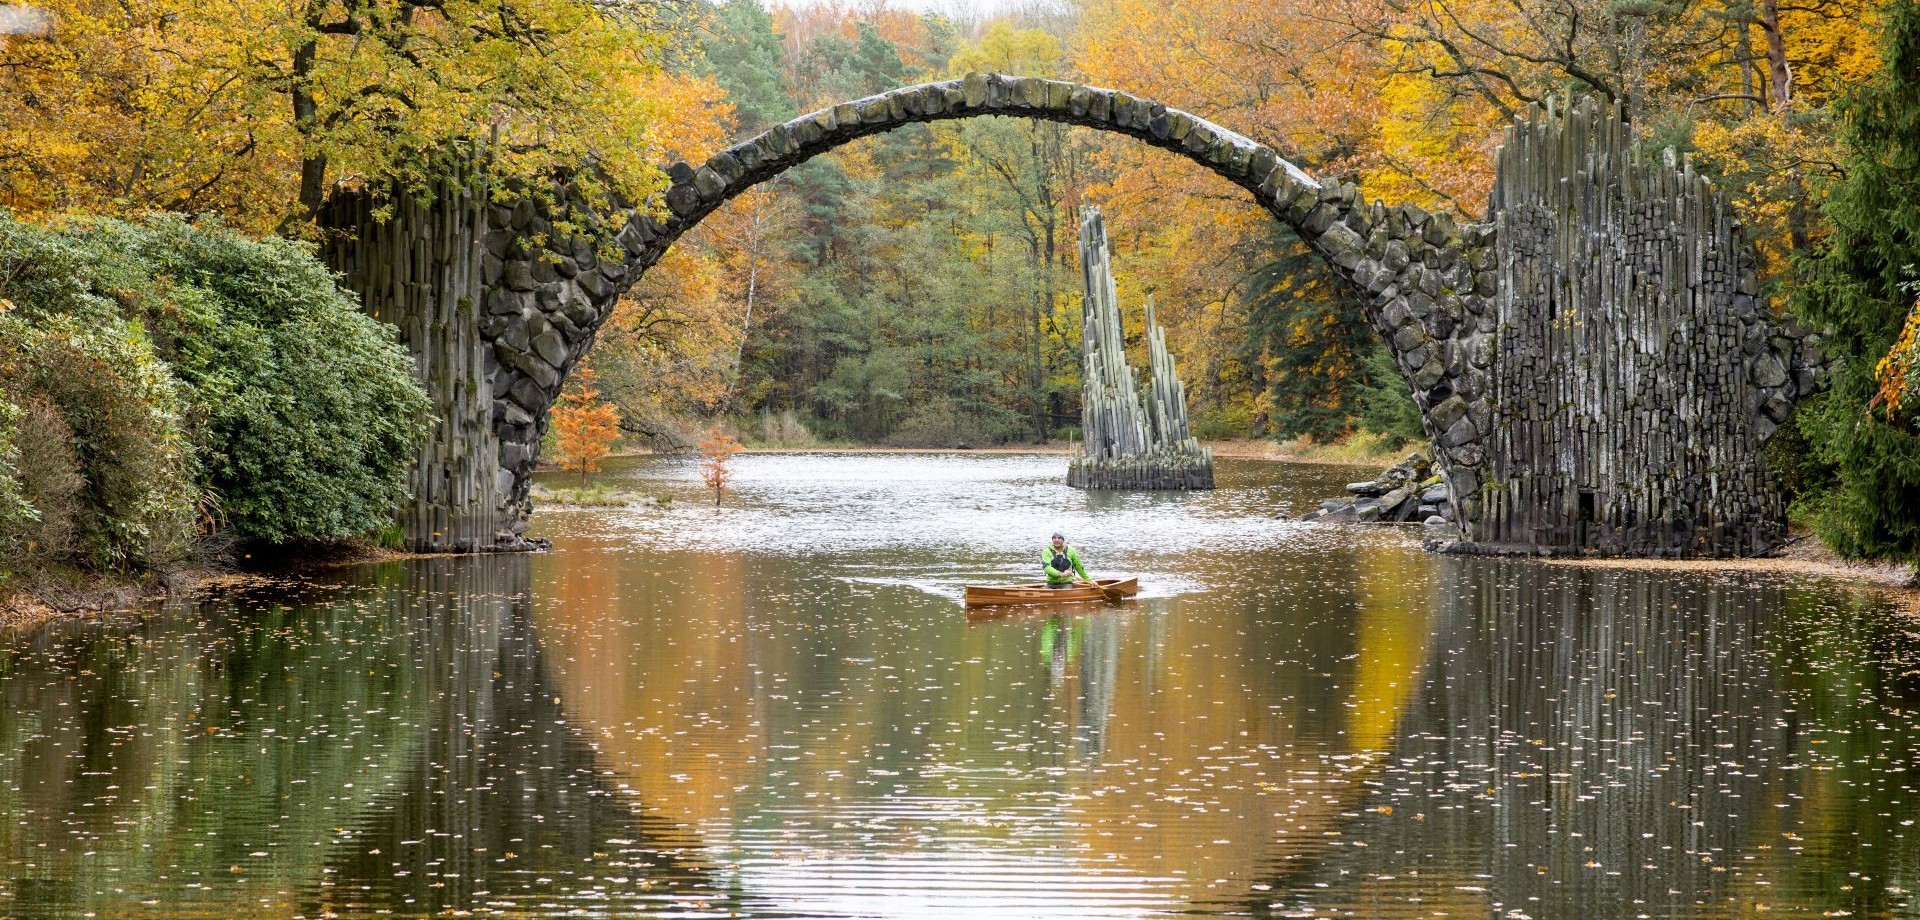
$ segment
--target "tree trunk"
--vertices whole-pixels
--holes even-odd
[[[1762,0],[1760,24],[1766,39],[1766,51],[1771,87],[1770,98],[1775,111],[1783,111],[1793,98],[1792,78],[1779,17],[1778,0]]]
[[[295,50],[292,61],[292,78],[291,99],[296,131],[305,138],[313,131],[317,117],[317,104],[309,84],[317,55],[317,39],[310,38]],[[299,200],[307,219],[311,220],[317,217],[325,202],[326,156],[322,153],[306,149],[302,154],[300,173]]]

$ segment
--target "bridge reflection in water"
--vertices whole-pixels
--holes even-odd
[[[1274,876],[1248,899],[1254,915],[1741,917],[1764,912],[1906,917],[1920,870],[1920,849],[1910,828],[1920,815],[1913,669],[1920,646],[1912,621],[1873,597],[1768,583],[1502,561],[1446,559],[1422,686],[1343,818],[1318,848],[1282,848]]]
[[[364,570],[355,584],[262,601],[243,592],[152,620],[118,620],[104,633],[93,624],[58,624],[0,656],[0,724],[0,834],[0,915],[11,917],[337,917],[493,914],[549,915],[579,908],[660,914],[738,910],[738,896],[689,849],[687,834],[649,813],[635,794],[607,782],[592,749],[572,726],[531,623],[527,558],[425,560]]]
[[[440,915],[939,916],[1744,916],[1762,911],[1902,916],[1919,867],[1912,662],[1920,661],[1913,623],[1871,596],[1773,583],[1422,555],[1389,538],[1356,537],[1351,545],[1211,550],[1206,566],[1239,574],[1205,589],[1114,608],[966,620],[950,598],[864,575],[867,558],[752,557],[736,551],[616,551],[584,541],[553,556],[414,561],[357,569],[343,586],[240,593],[150,619],[63,625],[0,649],[0,915],[13,916],[423,917]]]

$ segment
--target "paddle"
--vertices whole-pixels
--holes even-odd
[[[1095,587],[1100,590],[1107,600],[1111,602],[1120,602],[1126,596],[1117,588],[1110,586],[1101,585],[1091,580],[1087,580],[1082,583]]]

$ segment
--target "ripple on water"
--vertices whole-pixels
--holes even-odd
[[[1325,535],[1278,513],[1271,482],[1226,480],[1220,490],[1184,493],[1097,493],[1069,488],[1064,482],[1064,458],[1057,455],[812,455],[749,454],[735,458],[734,481],[723,507],[713,508],[699,486],[697,460],[659,460],[629,465],[609,476],[623,488],[677,498],[670,510],[649,507],[596,515],[611,524],[624,542],[649,547],[705,546],[781,553],[844,554],[904,545],[975,554],[1037,549],[1051,531],[1064,531],[1074,543],[1115,554],[1175,552],[1194,549],[1253,549]]]
[[[1915,916],[1909,892],[1920,869],[1920,629],[1880,597],[1776,579],[1590,569],[1420,554],[1404,529],[1299,527],[1288,520],[1340,486],[1340,470],[1223,461],[1215,493],[1099,496],[1060,486],[1061,457],[745,457],[727,509],[702,507],[689,465],[678,461],[615,464],[624,486],[679,497],[676,508],[541,513],[556,552],[534,556],[407,560],[342,571],[339,584],[267,587],[172,603],[146,617],[68,623],[0,641],[0,916],[30,918],[712,917],[1590,917]],[[955,599],[968,580],[1031,580],[1038,541],[1059,525],[1087,549],[1096,570],[1150,574],[1144,600],[969,619]]]

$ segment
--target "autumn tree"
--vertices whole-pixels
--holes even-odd
[[[176,0],[49,0],[56,27],[47,40],[0,39],[0,91],[11,103],[0,111],[0,202],[25,212],[83,209],[219,211],[259,230],[312,214],[336,182],[423,187],[434,174],[437,153],[450,145],[483,144],[495,151],[494,168],[504,177],[535,177],[584,163],[596,164],[605,185],[634,200],[665,182],[656,166],[680,122],[694,118],[715,93],[708,84],[671,73],[669,35],[651,5],[606,5],[583,0],[305,0],[277,4],[248,0],[184,7]]]
[[[582,485],[586,483],[588,474],[599,469],[600,461],[608,455],[619,434],[619,409],[612,404],[600,401],[600,391],[596,388],[597,376],[591,368],[583,366],[577,369],[551,414],[555,437],[555,451],[563,469],[579,471]]]
[[[735,438],[715,428],[700,446],[702,457],[700,473],[704,485],[713,492],[715,507],[719,506],[726,488],[732,477],[731,460],[740,448]]]
[[[1893,346],[1875,367],[1876,392],[1869,404],[1869,410],[1879,410],[1889,422],[1914,419],[1920,404],[1920,303],[1916,303]]]
[[[1084,179],[1080,174],[1087,149],[1064,124],[1036,119],[981,118],[946,128],[962,176],[988,194],[988,205],[1013,216],[1009,241],[1024,249],[1030,269],[1029,321],[1024,333],[1028,375],[1023,384],[1034,436],[1044,438],[1059,401],[1057,390],[1049,400],[1049,338],[1065,339],[1060,307],[1063,291],[1073,280],[1068,264],[1075,249],[1072,228]],[[990,71],[1044,77],[1062,76],[1067,61],[1060,41],[1038,28],[1017,29],[1005,22],[995,22],[978,41],[961,47],[949,60],[948,72]]]

